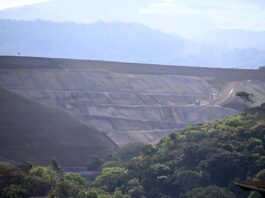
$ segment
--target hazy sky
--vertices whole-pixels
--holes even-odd
[[[265,30],[265,0],[50,0],[55,2],[55,1],[71,5],[70,8],[76,12],[71,14],[61,14],[61,16],[54,16],[62,20],[71,20],[76,21],[83,22],[110,21],[127,21],[140,23],[165,32],[174,33],[187,36],[185,37],[193,36],[194,32],[201,33],[215,29],[237,29],[260,30]],[[0,9],[15,7],[48,1],[48,0],[0,0]],[[49,20],[55,15],[52,14],[43,19]],[[60,11],[56,14],[59,15]]]
[[[18,7],[28,5],[39,3],[41,3],[46,2],[51,0],[0,0],[0,10],[1,10],[9,8]]]
[[[203,19],[210,24],[216,25],[223,28],[255,28],[253,29],[265,28],[265,1],[263,0],[257,1],[259,0],[163,0],[151,4],[146,8],[141,9],[141,12],[145,14],[155,14],[177,16],[181,15],[184,16],[197,17]]]

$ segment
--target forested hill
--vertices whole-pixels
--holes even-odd
[[[58,197],[97,198],[175,198],[179,197],[188,198],[209,198],[218,197],[223,198],[246,197],[250,198],[261,197],[257,192],[245,192],[234,184],[235,181],[243,181],[248,180],[265,181],[265,109],[263,104],[263,107],[253,109],[246,115],[239,115],[228,117],[220,121],[206,122],[202,124],[187,127],[185,130],[171,134],[167,137],[162,139],[157,145],[129,145],[121,149],[112,157],[111,161],[106,161],[101,167],[101,174],[92,182],[88,184],[79,175],[64,174],[56,162],[53,162],[51,166],[47,167],[33,167],[27,163],[18,167],[8,164],[0,163],[0,196],[5,197],[19,197],[42,196]],[[100,161],[98,159],[89,163],[94,168],[99,165]]]
[[[91,24],[81,24],[65,22],[33,21],[17,21],[0,19],[0,55],[14,55],[18,54],[26,56],[69,58],[101,60],[129,62],[148,63],[178,65],[183,65],[217,67],[224,67],[257,68],[264,65],[264,48],[229,48],[225,45],[211,44],[207,44],[184,39],[176,35],[172,35],[161,32],[136,23],[131,23],[113,22],[111,23],[99,22]]]
[[[260,179],[265,180],[265,119],[264,115],[265,109],[260,108],[258,114],[239,115],[228,117],[223,120],[205,123],[200,125],[189,126],[183,131],[171,134],[167,137],[163,139],[155,146],[144,146],[140,155],[133,158],[127,162],[121,161],[109,162],[104,165],[101,175],[94,182],[96,189],[103,189],[110,193],[117,193],[120,191],[133,197],[138,197],[145,196],[150,198],[167,197],[187,197],[191,198],[204,197],[245,197],[248,195],[233,184],[235,180]]]

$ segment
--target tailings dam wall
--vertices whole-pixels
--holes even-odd
[[[68,112],[73,116],[94,127],[103,132],[117,144],[121,145],[133,142],[153,143],[158,141],[164,136],[173,131],[181,129],[188,125],[221,118],[225,116],[238,113],[237,111],[219,106],[210,106],[212,94],[218,91],[204,78],[195,75],[196,71],[188,73],[185,75],[180,75],[174,67],[171,73],[167,65],[164,70],[161,66],[161,74],[156,68],[153,74],[151,65],[148,71],[146,64],[142,67],[146,69],[133,70],[134,64],[94,61],[55,59],[14,57],[0,57],[0,86],[20,94],[45,105],[61,109]],[[194,101],[201,101],[202,105],[194,105]],[[140,68],[139,64],[135,64],[135,68]]]

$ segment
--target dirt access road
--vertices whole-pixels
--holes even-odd
[[[216,105],[221,105],[229,99],[235,96],[236,93],[238,89],[242,83],[243,82],[228,82],[221,91],[217,95],[213,96],[213,104]]]

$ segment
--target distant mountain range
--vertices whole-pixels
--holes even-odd
[[[144,0],[146,1],[138,0],[129,1],[119,0],[96,0],[98,1],[90,0],[50,0],[50,1],[42,3],[25,6],[14,8],[7,9],[0,12],[0,18],[10,19],[25,20],[34,20],[39,19],[53,21],[69,21],[86,23],[90,23],[100,21],[118,21],[122,19],[122,21],[135,21],[136,17],[140,18],[138,10],[150,4],[154,0]]]
[[[265,52],[262,48],[246,47],[241,49],[223,45],[212,39],[212,42],[191,41],[177,36],[168,34],[134,23],[111,22],[109,23],[100,22],[91,24],[80,24],[65,22],[51,22],[38,20],[36,21],[19,21],[0,19],[0,55],[13,55],[17,54],[28,56],[55,57],[86,59],[104,60],[128,62],[151,63],[175,65],[210,66],[211,67],[229,67],[256,68],[265,64]]]
[[[155,19],[141,14],[140,10],[150,5],[154,0],[147,0],[143,1],[139,0],[130,1],[118,0],[100,0],[96,1],[90,0],[52,0],[47,2],[3,10],[0,13],[0,54],[7,55],[14,55],[19,51],[23,55],[73,58],[92,59],[132,62],[198,66],[227,67],[256,68],[265,64],[265,32],[259,31],[238,30],[228,29],[224,30],[220,29],[211,31],[203,34],[199,32],[192,32],[192,35],[198,35],[192,39],[184,39],[175,35],[171,35],[149,28],[149,26],[158,28],[152,21]],[[165,23],[169,23],[170,18],[165,19]],[[179,31],[184,37],[181,27],[179,27]],[[10,21],[7,19],[17,20],[19,21]],[[126,23],[133,21],[138,23]],[[147,27],[139,24],[149,25]]]

